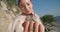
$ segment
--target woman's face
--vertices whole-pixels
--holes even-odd
[[[28,14],[32,13],[32,4],[30,0],[21,0],[19,6],[21,9],[23,13]]]

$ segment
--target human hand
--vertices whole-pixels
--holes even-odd
[[[43,26],[38,23],[38,22],[31,21],[27,21],[23,23],[24,31],[25,32],[43,32]]]

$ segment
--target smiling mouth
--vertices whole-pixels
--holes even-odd
[[[29,12],[26,11],[23,13],[27,14],[31,14],[31,12],[27,11]]]

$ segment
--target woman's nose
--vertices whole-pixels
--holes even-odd
[[[30,7],[26,5],[25,8],[26,9],[28,10],[29,8]]]

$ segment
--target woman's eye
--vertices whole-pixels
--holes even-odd
[[[28,2],[27,5],[30,5]]]
[[[22,6],[20,7],[23,9],[26,7]]]
[[[24,9],[24,7],[20,7],[23,9]]]

